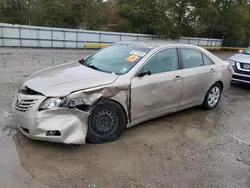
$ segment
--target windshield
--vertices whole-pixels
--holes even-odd
[[[244,53],[242,54],[249,54],[250,56],[250,47],[248,48],[242,52]]]
[[[124,74],[126,73],[133,68],[133,66],[137,64],[150,50],[149,48],[142,47],[133,45],[121,44],[117,44],[108,47],[90,56],[81,63],[82,64],[89,67],[100,71],[118,74]]]

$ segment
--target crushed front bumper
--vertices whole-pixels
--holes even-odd
[[[46,141],[62,143],[69,144],[85,144],[85,140],[87,132],[87,122],[89,113],[74,109],[62,109],[52,110],[38,111],[39,106],[45,98],[44,96],[32,95],[25,95],[18,93],[14,99],[12,107],[13,109],[13,118],[14,122],[18,127],[23,134],[32,139]],[[50,131],[56,131],[60,133],[56,135],[51,135],[47,133]]]

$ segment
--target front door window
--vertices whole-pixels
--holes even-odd
[[[143,69],[143,71],[151,71],[152,74],[154,74],[166,72],[178,70],[178,58],[177,49],[173,48],[171,49],[169,49],[163,50],[154,55],[146,64]]]

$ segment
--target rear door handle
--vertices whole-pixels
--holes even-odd
[[[210,73],[214,73],[216,70],[215,69],[211,69],[210,72]]]
[[[177,82],[181,80],[181,77],[180,76],[176,76],[173,80]]]

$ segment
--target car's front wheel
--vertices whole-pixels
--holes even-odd
[[[217,83],[213,85],[208,91],[206,95],[203,103],[203,107],[207,110],[210,110],[215,108],[218,104],[220,100],[222,92],[222,88],[220,84],[218,83]]]
[[[120,105],[112,101],[106,100],[107,101],[103,101],[95,106],[90,115],[88,120],[88,124],[87,141],[93,143],[102,143],[114,141],[118,139],[122,134],[126,126],[126,117],[124,111]]]

